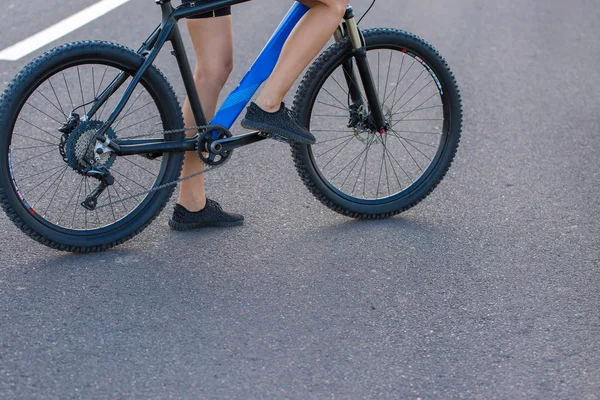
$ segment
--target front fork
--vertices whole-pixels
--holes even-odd
[[[334,32],[334,37],[336,41],[341,41],[347,34],[353,49],[353,54],[365,93],[373,121],[379,133],[385,133],[388,129],[382,110],[369,65],[366,52],[366,47],[362,40],[362,36],[354,18],[354,13],[352,7],[348,6],[344,18],[344,23]],[[349,93],[352,105],[355,109],[364,104],[363,97],[358,86],[356,77],[353,66],[352,58],[349,58],[343,62],[344,76],[349,89]]]

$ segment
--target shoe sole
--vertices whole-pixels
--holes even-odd
[[[168,223],[169,227],[173,230],[178,231],[184,231],[197,229],[204,228],[220,228],[240,226],[243,225],[243,220],[239,221],[219,222],[214,221],[212,222],[185,223],[181,223],[170,219]]]
[[[282,130],[271,125],[259,123],[245,119],[240,122],[242,127],[247,129],[256,130],[266,133],[271,134],[273,139],[284,142],[289,143],[289,141],[305,144],[315,144],[316,140],[311,140],[287,130]],[[279,138],[284,140],[277,139]]]

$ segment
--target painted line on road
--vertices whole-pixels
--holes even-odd
[[[106,14],[116,8],[130,1],[131,0],[103,0],[69,17],[42,31],[28,38],[5,49],[0,52],[0,60],[15,61],[64,36]]]

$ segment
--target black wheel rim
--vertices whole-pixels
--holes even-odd
[[[436,74],[433,67],[412,50],[396,45],[367,45],[367,53],[378,95],[391,130],[385,135],[360,129],[346,127],[349,121],[349,96],[341,59],[331,66],[317,86],[316,95],[311,102],[310,120],[305,121],[317,138],[317,144],[309,148],[309,156],[321,181],[340,197],[351,202],[369,205],[380,205],[413,195],[428,180],[441,161],[448,138],[450,123],[450,106],[448,96],[442,85],[440,74]],[[366,103],[364,92],[361,86],[362,100]]]
[[[60,154],[59,148],[60,134],[57,129],[66,122],[68,116],[74,108],[83,114],[89,110],[90,104],[112,81],[119,73],[124,72],[129,76],[127,82],[117,90],[94,117],[100,122],[109,115],[134,72],[114,62],[94,59],[81,59],[44,72],[31,82],[30,89],[22,95],[23,100],[19,106],[10,131],[10,144],[7,161],[14,190],[24,207],[31,215],[48,228],[69,235],[84,235],[90,237],[125,227],[151,202],[153,195],[145,193],[164,179],[169,155],[164,155],[160,160],[150,160],[139,156],[115,158],[110,168],[116,183],[109,187],[100,198],[96,210],[88,211],[80,204],[99,184],[99,180],[83,176],[65,163]],[[162,137],[161,131],[166,129],[164,112],[157,97],[148,82],[142,80],[121,115],[111,128],[120,139],[151,132],[155,137]]]

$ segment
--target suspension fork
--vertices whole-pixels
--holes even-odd
[[[385,133],[388,128],[382,110],[367,57],[365,44],[363,42],[361,33],[356,23],[352,7],[348,5],[344,18],[344,33],[339,26],[334,35],[335,40],[338,41],[342,39],[345,33],[349,37],[353,50],[353,54],[356,64],[365,92],[366,97],[373,120],[377,128],[380,133]],[[352,59],[350,58],[343,62],[343,66],[344,74],[352,102],[359,105],[363,104],[363,100],[354,71]]]
[[[358,81],[354,69],[353,59],[349,58],[344,61],[342,66],[345,80],[348,88],[349,88],[349,93],[351,104],[357,108],[363,105],[363,98],[357,83]],[[348,33],[345,24],[341,24],[338,28],[334,33],[334,38],[336,42],[341,41]]]

